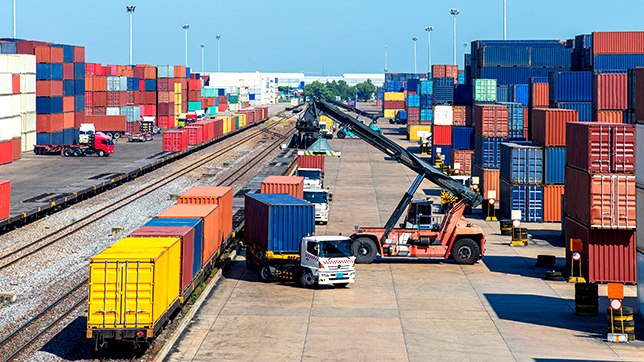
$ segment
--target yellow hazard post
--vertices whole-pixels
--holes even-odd
[[[572,254],[571,271],[571,275],[568,280],[568,282],[575,283],[584,283],[586,282],[585,278],[581,275],[582,273],[581,253],[583,250],[583,244],[581,239],[570,239],[570,247]],[[575,271],[575,264],[578,264],[579,276],[575,276],[574,269]]]
[[[495,214],[495,213],[496,191],[492,190],[488,190],[487,192],[488,200],[489,206],[488,204],[486,221],[497,221]]]

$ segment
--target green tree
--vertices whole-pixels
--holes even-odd
[[[359,93],[358,95],[359,99],[366,101],[371,99],[376,91],[376,88],[369,78],[366,82],[361,83],[357,84],[356,88],[358,89]]]

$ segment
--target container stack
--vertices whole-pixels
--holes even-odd
[[[644,225],[644,68],[640,68],[629,71],[629,79],[634,90],[629,92],[629,104],[633,105],[632,115],[637,120],[635,125],[636,131],[636,142],[635,146],[636,162],[636,198],[637,210],[636,214],[637,220],[637,224]],[[637,283],[637,292],[639,310],[644,312],[644,234],[640,232],[637,235],[636,240],[637,250],[636,254],[637,274],[638,278]]]
[[[628,97],[628,75],[625,73],[603,73],[595,72],[593,75],[593,92],[592,96],[594,116],[593,120],[598,122],[619,123],[623,123],[624,115],[627,109]]]
[[[200,79],[198,78],[199,74],[192,74],[190,79],[188,79],[188,112],[202,110],[202,102],[201,93],[202,83]]]
[[[474,163],[472,173],[475,176],[479,177],[480,187],[486,206],[488,200],[493,199],[498,200],[499,194],[500,171],[501,163],[501,143],[508,142],[508,135],[509,111],[507,106],[496,104],[477,104],[475,107],[475,142]],[[486,95],[480,90],[473,92],[481,99],[490,99],[496,97],[495,87],[488,87]],[[485,80],[478,79],[474,81],[480,86],[481,83],[493,84],[493,82],[480,82]]]
[[[565,241],[568,247],[571,239],[581,239],[583,243],[582,262],[582,275],[588,278],[590,282],[609,282],[636,283],[636,234],[635,126],[615,123],[605,123],[571,122],[567,124],[566,139],[567,149],[565,174]],[[569,263],[571,256],[567,255]]]
[[[644,32],[633,32],[594,32],[591,34],[580,35],[575,38],[575,50],[572,54],[572,70],[578,70],[608,72],[626,72],[626,70],[644,66]]]
[[[21,153],[33,150],[33,146],[36,142],[36,60],[33,55],[15,54],[0,54],[0,164],[10,163],[21,158]],[[13,45],[15,49],[15,43],[8,43]]]
[[[175,104],[176,97],[175,92],[175,78],[174,71],[175,67],[170,65],[158,65],[156,73],[156,90],[157,94],[156,105],[156,115],[158,118],[158,125],[162,128],[172,128],[176,126],[176,121],[178,114],[176,113]],[[197,135],[193,133],[193,141],[195,136]],[[153,85],[150,81],[149,87]]]
[[[513,210],[521,210],[521,221],[540,222],[543,218],[543,197],[544,191],[542,186],[543,149],[529,144],[501,143],[501,158],[499,196],[501,215],[510,220]]]
[[[593,76],[592,72],[580,71],[571,72],[571,71],[549,73],[549,104],[551,108],[558,108],[578,111],[578,120],[581,122],[588,122],[593,121]]]

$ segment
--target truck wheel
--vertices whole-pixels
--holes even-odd
[[[340,288],[344,288],[348,286],[350,284],[348,283],[338,283],[333,285],[337,286],[336,287]]]
[[[263,282],[269,282],[271,277],[271,273],[270,269],[268,265],[264,265],[263,267],[262,265],[258,271],[258,279]]]
[[[354,254],[356,257],[356,263],[363,264],[367,264],[371,263],[375,259],[377,252],[376,246],[374,242],[370,239],[366,237],[360,237],[353,242],[352,246]]]
[[[337,137],[340,139],[344,139],[346,136],[346,132],[343,130],[339,130],[337,133]]]
[[[99,150],[97,153],[98,157],[103,157],[105,156],[105,152],[103,150]]]
[[[115,139],[119,139],[121,136],[121,134],[117,132],[115,132],[112,137]]]
[[[63,151],[63,155],[66,157],[70,157],[73,156],[73,150],[68,148]]]
[[[73,151],[74,158],[75,157],[79,157],[83,155],[83,152],[81,150],[77,149]]]
[[[460,239],[455,242],[452,248],[452,256],[455,261],[459,264],[473,264],[479,259],[480,253],[480,249],[477,243],[471,239],[467,238],[463,238],[465,239]]]
[[[311,288],[316,283],[315,278],[310,270],[306,269],[307,270],[302,270],[299,279],[299,283],[301,287],[306,288]]]

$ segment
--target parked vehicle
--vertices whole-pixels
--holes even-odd
[[[315,221],[324,224],[328,224],[329,213],[329,209],[328,205],[332,200],[332,195],[329,194],[328,190],[324,189],[315,190],[309,189],[305,189],[303,195],[303,200],[315,205]]]
[[[297,172],[297,176],[304,177],[304,189],[308,189],[317,190],[322,189],[323,185],[323,179],[322,170],[317,168],[298,168]]]
[[[78,157],[95,154],[100,157],[106,157],[114,153],[114,143],[112,138],[101,132],[97,132],[94,134],[88,134],[86,143],[74,145],[34,145],[34,153],[39,155],[52,154],[57,154],[59,153],[66,157]]]

